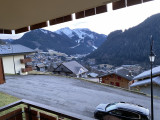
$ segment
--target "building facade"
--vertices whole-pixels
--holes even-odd
[[[13,46],[9,48],[9,46],[7,45],[3,45],[3,47],[0,47],[1,51],[0,52],[1,59],[2,57],[3,65],[4,73],[7,74],[19,74],[24,75],[28,73],[28,71],[32,71],[32,67],[28,65],[27,64],[27,63],[32,61],[31,58],[26,58],[26,55],[33,53],[34,51],[31,49],[21,45],[11,45]]]
[[[128,90],[129,86],[128,85],[130,80],[132,80],[130,78],[126,78],[121,75],[114,73],[109,74],[105,75],[100,78],[102,83],[103,83],[115,86],[125,88],[127,88]]]

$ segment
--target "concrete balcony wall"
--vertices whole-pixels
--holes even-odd
[[[20,59],[20,62],[23,64],[25,64],[29,62],[32,62],[32,59],[30,58],[26,58],[24,59]]]

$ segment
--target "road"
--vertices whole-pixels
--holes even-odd
[[[131,92],[117,88],[110,87],[82,80],[57,76],[47,75],[28,75],[26,76],[6,76],[6,83],[1,85],[0,86],[0,91],[3,92],[7,93],[16,97],[33,101],[44,104],[61,109],[71,112],[79,114],[85,116],[92,117],[93,119],[93,113],[95,109],[96,106],[101,103],[106,103],[117,102],[121,101],[135,103],[135,104],[139,104],[147,108],[150,108],[150,97],[136,93]],[[154,112],[155,120],[159,120],[160,107],[159,102],[160,104],[160,99],[159,99],[154,98]]]

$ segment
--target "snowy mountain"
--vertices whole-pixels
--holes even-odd
[[[86,28],[82,28],[76,29],[71,30],[71,29],[67,27],[56,31],[55,33],[59,34],[60,35],[65,35],[69,37],[71,39],[76,40],[74,41],[78,44],[77,45],[70,48],[74,48],[77,47],[81,44],[85,43],[85,44],[89,46],[87,47],[92,47],[93,50],[97,49],[97,47],[99,47],[101,43],[105,41],[106,39],[106,35],[100,34],[96,34],[98,33],[93,32]]]
[[[15,44],[21,44],[25,46],[29,47],[33,49],[37,49],[36,48],[46,51],[49,49],[51,49],[60,52],[65,53],[69,55],[78,54],[86,54],[90,53],[99,47],[107,38],[107,36],[102,34],[100,34],[93,32],[88,29],[73,29],[73,30],[67,27],[68,28],[63,28],[54,32],[48,31],[49,30],[40,29],[31,31],[25,34],[24,35],[23,37],[13,42]]]

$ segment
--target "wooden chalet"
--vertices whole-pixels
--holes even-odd
[[[105,75],[100,76],[99,79],[101,83],[103,83],[119,87],[126,88],[128,89],[129,87],[129,83],[132,79],[132,77],[130,73],[126,71],[126,72],[123,71],[119,72],[115,71],[117,72],[112,72]]]
[[[65,62],[59,65],[53,72],[53,73],[58,74],[69,76],[76,77],[86,77],[87,76],[86,72],[87,74],[88,70],[80,64],[78,62],[74,61],[69,61],[71,62]]]

